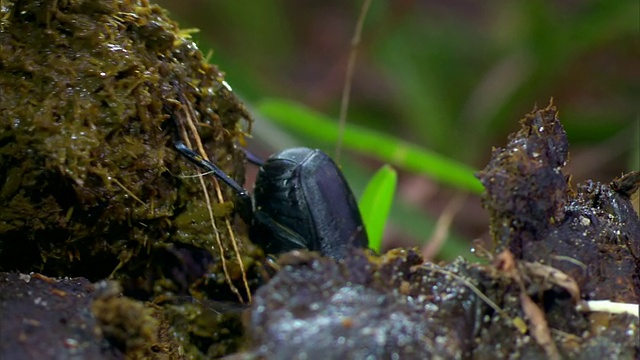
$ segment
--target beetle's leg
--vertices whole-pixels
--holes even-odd
[[[265,234],[268,234],[269,242],[259,244],[265,248],[269,252],[277,253],[277,254],[297,249],[309,249],[308,241],[302,238],[301,235],[292,229],[276,221],[270,216],[258,208],[254,215],[255,217],[254,225],[250,230],[250,238],[258,240],[265,238]],[[274,244],[280,244],[277,249],[270,247]]]
[[[247,191],[228,175],[214,164],[204,158],[188,147],[179,139],[175,139],[173,144],[177,151],[196,165],[213,174],[217,178],[232,188],[236,193],[238,197],[238,211],[240,215],[247,224],[251,224],[253,211],[251,198]]]
[[[262,165],[266,162],[254,154],[249,151],[245,149],[243,149],[245,153],[247,161],[259,167],[261,167]]]

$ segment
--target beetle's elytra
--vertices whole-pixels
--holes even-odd
[[[346,256],[351,247],[368,248],[368,239],[355,198],[344,177],[333,160],[322,151],[305,148],[295,148],[286,150],[270,157],[260,168],[256,182],[253,201],[244,189],[215,165],[204,159],[179,140],[175,140],[174,145],[177,151],[195,164],[211,172],[219,179],[234,189],[238,197],[237,206],[240,215],[250,228],[250,236],[253,241],[263,247],[267,253],[278,254],[296,249],[307,249],[335,259],[340,259]]]
[[[277,253],[302,248],[320,252],[324,255],[339,259],[345,256],[351,247],[368,247],[368,239],[355,198],[341,172],[331,158],[322,151],[305,148],[294,148],[285,150],[269,158],[259,170],[254,191],[255,211],[255,223],[252,229],[252,238],[265,241],[262,245],[269,253]]]

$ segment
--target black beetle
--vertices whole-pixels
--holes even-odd
[[[253,159],[260,167],[255,185],[253,202],[246,190],[215,165],[204,159],[177,139],[173,145],[184,156],[195,164],[208,171],[231,187],[238,196],[237,211],[250,228],[250,238],[270,254],[278,254],[296,249],[307,249],[335,259],[344,258],[352,247],[368,248],[368,239],[355,198],[341,172],[333,160],[324,152],[307,148],[298,148],[288,149],[272,156],[264,163]]]

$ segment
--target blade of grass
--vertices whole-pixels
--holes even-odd
[[[436,228],[436,220],[422,209],[415,205],[409,204],[400,197],[396,197],[393,202],[391,211],[387,222],[387,226],[392,226],[401,232],[402,236],[414,239],[418,241],[414,246],[419,246],[424,245]],[[443,260],[450,261],[460,256],[462,256],[470,261],[478,262],[479,258],[470,251],[470,240],[456,234],[453,229],[447,237],[437,256],[437,260]],[[341,168],[351,187],[356,194],[362,194],[367,183],[371,177],[368,173],[366,166],[359,161],[354,161],[351,157],[345,156]]]
[[[360,199],[359,206],[367,232],[369,240],[369,247],[379,253],[381,248],[384,229],[395,194],[397,181],[397,173],[390,165],[384,165],[377,171],[368,183]]]
[[[477,194],[483,193],[484,188],[474,175],[474,170],[467,166],[417,146],[388,135],[384,134],[352,124],[346,124],[343,138],[345,147],[371,155],[375,156],[382,161],[412,172],[426,175],[444,184]],[[317,113],[297,103],[276,99],[268,99],[259,103],[257,109],[262,115],[287,128],[312,135],[320,140],[335,143],[338,138],[338,125],[332,119]]]

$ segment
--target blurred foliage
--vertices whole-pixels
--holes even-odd
[[[536,105],[545,106],[553,96],[571,143],[572,159],[568,171],[578,180],[589,178],[606,182],[623,172],[638,168],[639,152],[637,104],[640,92],[638,57],[637,39],[639,2],[631,0],[498,1],[484,2],[461,0],[450,2],[399,0],[395,1],[374,1],[365,23],[355,74],[348,121],[411,142],[477,169],[481,169],[489,158],[491,147],[505,144],[507,134],[518,128],[518,121]],[[202,31],[195,35],[204,53],[214,48],[212,60],[227,74],[227,80],[249,104],[275,97],[299,102],[331,117],[337,118],[350,42],[361,2],[276,0],[267,2],[213,0],[172,2],[160,1],[184,27],[197,27]],[[368,177],[350,174],[361,170],[370,176],[378,164],[362,165],[347,158],[340,161],[356,192],[365,181],[352,180]],[[261,119],[256,126],[254,137],[280,151],[285,141],[276,137],[261,138],[261,134],[272,134]],[[330,151],[335,145],[321,142],[306,134],[298,141],[308,146],[318,146]],[[396,213],[392,217],[403,224],[407,216]],[[429,238],[428,232],[422,225],[421,239]]]
[[[398,138],[352,124],[346,124],[343,135],[343,146],[375,157],[381,161],[392,164],[409,171],[428,176],[445,184],[466,191],[479,194],[483,192],[482,184],[474,175],[474,171],[465,165],[441,156],[430,151],[405,142]],[[337,143],[339,129],[336,122],[330,118],[314,112],[307,108],[291,102],[274,100],[266,100],[260,102],[257,109],[261,114],[289,129],[311,134],[317,139],[331,143]]]
[[[381,251],[384,227],[395,196],[397,181],[397,173],[390,165],[384,165],[376,172],[366,186],[359,202],[359,206],[369,239],[369,247],[378,253]]]

